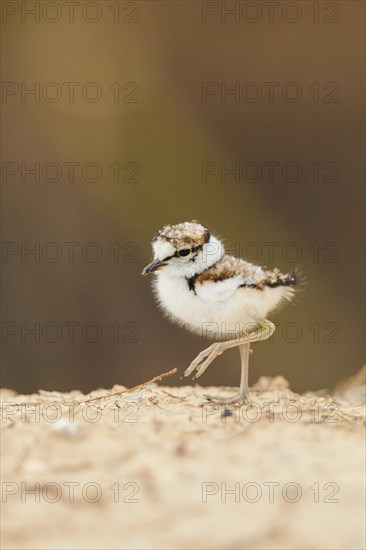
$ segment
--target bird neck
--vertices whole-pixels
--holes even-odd
[[[211,236],[208,242],[203,245],[202,249],[192,262],[189,262],[185,269],[184,277],[196,277],[207,270],[213,266],[219,261],[221,260],[225,253],[224,245],[221,241],[214,236]]]

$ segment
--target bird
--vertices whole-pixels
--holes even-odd
[[[153,291],[161,310],[170,320],[199,335],[204,339],[213,342],[208,348],[199,353],[184,372],[184,376],[200,377],[212,362],[228,348],[239,347],[241,362],[241,375],[238,393],[232,397],[211,400],[227,404],[242,403],[250,401],[248,381],[250,345],[254,342],[265,340],[271,337],[275,330],[275,324],[266,318],[282,304],[293,300],[298,279],[296,271],[285,275],[277,268],[268,270],[237,257],[226,254],[223,240],[213,234],[206,227],[195,220],[165,226],[157,232],[152,242],[153,260],[142,270],[142,275],[154,274]]]

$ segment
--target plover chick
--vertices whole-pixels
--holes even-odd
[[[294,287],[297,282],[295,273],[283,274],[277,269],[267,270],[236,257],[226,254],[223,243],[204,226],[195,221],[166,226],[160,230],[152,241],[153,261],[143,269],[142,274],[156,273],[153,288],[162,311],[171,319],[204,338],[215,340],[213,344],[199,354],[185,371],[185,377],[195,372],[195,378],[201,376],[216,357],[220,355],[227,349],[238,346],[241,358],[241,376],[239,392],[235,397],[220,402],[233,403],[246,401],[249,397],[248,376],[249,353],[251,343],[269,338],[275,330],[275,325],[267,319],[268,314],[277,308],[281,302],[290,301],[294,294]]]

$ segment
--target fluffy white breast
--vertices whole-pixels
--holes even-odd
[[[269,311],[273,310],[285,296],[288,291],[285,287],[269,288],[258,290],[251,288],[238,288],[238,281],[234,278],[214,283],[209,281],[201,285],[196,285],[195,292],[189,288],[186,278],[172,275],[164,270],[158,272],[154,284],[154,288],[159,304],[166,315],[172,320],[207,339],[223,340],[236,337],[249,329],[253,329],[258,320],[266,317]]]

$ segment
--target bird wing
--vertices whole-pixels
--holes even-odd
[[[231,297],[240,287],[259,287],[263,282],[266,276],[266,272],[260,267],[252,264],[241,259],[226,255],[217,263],[200,274],[191,281],[191,287],[200,298],[210,301],[224,301]]]
[[[267,270],[241,259],[226,255],[218,262],[194,278],[190,282],[190,287],[197,295],[203,299],[211,301],[223,301],[229,299],[239,288],[251,288],[259,290],[281,286],[295,286],[297,283],[297,276],[296,272],[289,274],[282,274],[279,269]]]

